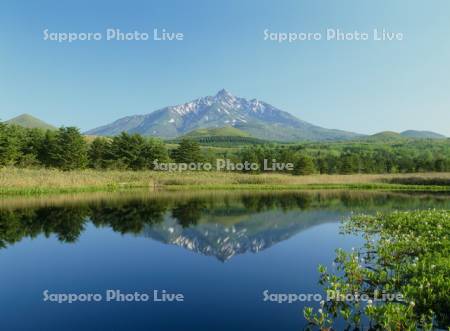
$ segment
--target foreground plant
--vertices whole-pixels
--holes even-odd
[[[391,330],[431,330],[435,328],[450,329],[450,210],[428,210],[426,211],[400,212],[385,214],[354,216],[343,224],[343,232],[349,234],[363,234],[365,241],[364,247],[350,252],[338,250],[335,261],[336,271],[332,273],[322,266],[319,267],[320,283],[326,291],[328,300],[321,302],[321,308],[316,311],[310,307],[305,308],[304,315],[311,327],[329,331],[334,324],[344,321],[348,329]]]

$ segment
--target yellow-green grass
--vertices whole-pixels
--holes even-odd
[[[152,187],[154,186],[154,178],[150,172],[116,171],[111,170],[107,171],[92,170],[63,171],[52,169],[32,169],[4,168],[0,170],[0,195],[31,194],[66,193],[104,191],[113,191],[121,189]]]
[[[450,173],[389,174],[375,175],[362,174],[348,175],[321,175],[295,176],[287,174],[266,173],[262,174],[251,174],[219,172],[171,172],[100,170],[87,170],[65,171],[50,169],[35,169],[1,168],[0,173],[0,195],[20,195],[31,194],[88,192],[101,191],[117,191],[123,189],[143,188],[152,190],[156,189],[183,190],[187,189],[244,190],[328,189],[366,189],[397,190],[436,190],[443,191],[450,190],[450,185],[426,185],[426,180],[438,180],[447,183],[450,179]],[[409,184],[389,183],[389,182],[401,178],[408,179]],[[425,179],[425,185],[414,185],[414,179],[418,179],[423,184]]]

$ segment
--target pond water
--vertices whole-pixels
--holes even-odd
[[[332,266],[335,248],[341,247],[348,250],[363,243],[360,238],[339,234],[339,221],[353,213],[450,207],[450,197],[439,195],[349,192],[219,193],[178,194],[179,193],[138,193],[51,198],[26,200],[16,199],[0,201],[0,312],[1,330],[301,330],[305,325],[302,313],[304,305],[319,306],[318,302],[279,303],[265,300],[265,293],[323,294],[318,283],[317,264]],[[55,303],[56,294],[100,293],[101,301]],[[149,300],[128,302],[123,297],[106,299],[108,291],[119,291],[123,294],[148,294]],[[161,299],[163,292],[183,295],[183,301],[153,301],[155,289]]]

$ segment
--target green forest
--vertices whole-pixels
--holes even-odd
[[[99,169],[140,170],[153,169],[155,159],[159,162],[191,163],[208,162],[215,164],[216,158],[226,158],[236,162],[250,162],[262,165],[264,160],[294,163],[294,175],[323,174],[365,174],[431,172],[450,172],[450,139],[437,140],[427,139],[378,140],[358,140],[342,142],[306,142],[291,144],[267,142],[260,144],[247,144],[244,139],[242,145],[228,148],[218,148],[202,145],[198,141],[187,138],[182,139],[175,144],[165,142],[159,139],[124,133],[113,137],[85,137],[74,127],[63,127],[57,130],[28,129],[19,126],[0,123],[0,166],[31,167],[41,167],[71,170],[88,168]]]

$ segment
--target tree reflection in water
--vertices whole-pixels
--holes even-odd
[[[140,234],[169,219],[176,222],[183,229],[191,229],[190,236],[195,235],[195,229],[202,224],[222,224],[225,230],[229,224],[238,224],[237,228],[251,232],[250,225],[258,229],[253,230],[254,238],[262,239],[261,235],[254,234],[261,228],[274,234],[272,221],[277,222],[277,235],[280,239],[287,237],[279,233],[283,228],[283,223],[276,220],[271,220],[271,216],[261,217],[255,221],[255,215],[270,212],[306,211],[310,212],[329,211],[340,212],[356,211],[367,212],[390,209],[448,208],[450,204],[448,197],[421,196],[402,194],[378,193],[319,192],[309,193],[296,193],[288,192],[282,193],[234,194],[215,197],[209,196],[196,196],[180,199],[166,199],[153,198],[118,201],[87,202],[68,206],[64,205],[29,208],[0,208],[0,248],[19,242],[25,237],[34,238],[39,235],[49,236],[54,235],[63,243],[72,243],[77,241],[89,222],[98,228],[107,227],[120,234]],[[297,217],[296,223],[303,222],[294,230],[299,231],[310,223]],[[285,228],[292,232],[292,219]],[[253,216],[253,223],[244,221]],[[266,223],[255,226],[255,222]]]

